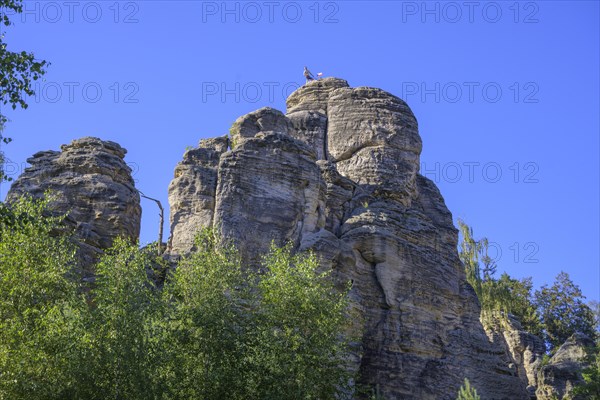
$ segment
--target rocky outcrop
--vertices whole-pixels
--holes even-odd
[[[213,139],[208,139],[200,141],[198,148],[186,151],[181,162],[175,167],[175,176],[169,187],[170,219],[171,232],[168,245],[169,251],[174,254],[184,254],[194,250],[194,237],[199,227],[212,226],[215,203],[218,167],[221,156],[229,148],[229,139],[225,137]]]
[[[537,399],[535,394],[538,384],[537,379],[537,375],[542,363],[543,358],[545,354],[545,346],[543,341],[538,337],[524,330],[519,321],[509,314],[506,318],[498,316],[486,326],[486,331],[491,341],[497,343],[505,349],[505,353],[509,356],[511,365],[513,365],[516,370],[517,375],[526,387],[531,399]]]
[[[288,97],[286,115],[267,107],[239,118],[231,129],[232,149],[226,152],[193,150],[176,169],[176,177],[170,187],[169,197],[174,213],[170,251],[180,254],[193,250],[188,239],[201,227],[212,226],[237,244],[244,259],[253,266],[273,240],[279,245],[291,241],[297,250],[312,249],[340,282],[352,281],[351,297],[351,329],[361,339],[353,359],[360,376],[358,385],[376,389],[386,399],[454,399],[466,376],[484,399],[528,399],[526,386],[505,347],[489,339],[479,320],[480,309],[474,292],[467,282],[457,252],[457,231],[442,197],[434,183],[418,174],[421,145],[416,119],[407,104],[392,94],[373,88],[351,88],[341,79],[329,78],[308,83]]]
[[[585,398],[577,396],[570,396],[570,393],[575,386],[584,382],[581,374],[581,370],[588,366],[585,364],[586,350],[594,345],[594,341],[584,334],[579,333],[575,333],[559,348],[546,365],[542,366],[538,375],[538,387],[536,393],[538,400],[552,400],[556,399],[561,400],[565,399],[574,400],[586,400]]]
[[[290,135],[307,143],[315,152],[317,160],[323,160],[327,159],[327,144],[325,140],[325,137],[327,129],[327,118],[325,114],[317,111],[298,111],[287,115],[292,125],[292,129],[288,131]]]
[[[325,186],[315,161],[315,155],[309,147],[286,134],[271,132],[266,133],[260,132],[253,138],[249,139],[222,157],[219,168],[218,183],[216,192],[217,198],[214,215],[214,225],[220,229],[224,237],[232,239],[246,261],[253,265],[258,264],[261,255],[267,252],[272,241],[279,246],[291,241],[297,247],[303,237],[320,229],[325,225],[325,204],[324,200]]]
[[[80,254],[86,266],[91,265],[101,251],[111,246],[115,237],[124,237],[136,242],[139,236],[141,215],[140,198],[131,175],[131,170],[124,161],[126,150],[116,143],[91,137],[86,137],[61,146],[61,151],[43,151],[37,153],[27,160],[31,166],[13,183],[7,197],[7,202],[11,202],[26,194],[38,198],[43,197],[47,190],[52,192],[54,198],[49,208],[57,215],[67,215],[66,224],[73,228],[80,241]]]
[[[364,88],[340,88],[331,93],[328,104],[328,137],[327,144],[330,156],[340,173],[374,192],[387,198],[394,198],[406,206],[410,206],[412,201],[416,196],[416,177],[419,167],[419,157],[422,146],[417,127],[417,121],[405,102],[383,90]]]
[[[247,139],[253,138],[260,132],[265,132],[288,133],[292,123],[285,117],[281,111],[269,107],[265,107],[245,115],[237,119],[230,129],[230,134],[232,143],[232,147],[236,147]]]

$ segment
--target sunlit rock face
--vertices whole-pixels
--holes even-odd
[[[174,177],[169,187],[170,220],[171,232],[169,240],[169,249],[172,254],[185,254],[194,248],[194,237],[197,232],[198,227],[212,226],[214,213],[218,166],[222,154],[228,150],[229,142],[227,137],[218,138],[202,140],[197,148],[186,151],[181,162],[176,167]]]
[[[486,324],[486,332],[491,341],[503,347],[510,360],[510,365],[514,366],[518,376],[526,387],[531,399],[536,399],[536,390],[538,386],[538,375],[546,349],[545,345],[542,339],[524,330],[519,321],[510,314],[506,317],[498,315],[494,316],[491,321]]]
[[[581,371],[587,366],[586,361],[587,349],[593,348],[595,344],[593,340],[584,334],[579,333],[575,333],[562,345],[550,359],[548,363],[540,368],[537,376],[538,384],[536,394],[538,400],[568,399],[575,400],[587,400],[587,397],[581,395],[577,396],[573,396],[571,392],[575,386],[585,383]]]
[[[80,245],[79,254],[87,276],[93,272],[88,270],[103,250],[109,248],[116,237],[123,237],[135,242],[139,239],[141,217],[140,196],[135,187],[130,168],[124,161],[126,150],[116,143],[91,137],[85,137],[71,142],[70,144],[61,146],[61,151],[43,151],[35,154],[26,161],[31,165],[12,185],[7,197],[8,202],[14,201],[23,195],[28,195],[39,198],[49,191],[53,199],[49,207],[55,215],[67,215],[66,224],[73,228]]]
[[[339,283],[352,281],[350,318],[352,331],[359,339],[352,362],[360,377],[358,384],[373,388],[386,399],[455,399],[464,378],[468,378],[483,399],[529,399],[525,383],[504,346],[489,339],[479,320],[480,309],[474,292],[467,282],[456,250],[458,235],[442,196],[433,182],[419,174],[419,161],[422,145],[415,116],[404,101],[380,89],[363,87],[351,88],[346,81],[333,77],[307,83],[289,96],[286,115],[268,107],[238,118],[231,130],[231,141],[225,145],[225,139],[200,143],[199,147],[186,153],[170,186],[171,224],[170,253],[180,255],[193,251],[193,235],[203,227],[214,227],[236,244],[248,265],[256,265],[273,240],[279,245],[291,241],[297,250],[313,249],[317,254],[324,268],[331,268]]]

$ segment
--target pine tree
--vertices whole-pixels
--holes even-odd
[[[469,381],[466,377],[463,385],[460,389],[458,395],[457,400],[479,400],[481,399],[477,393],[476,389],[472,387],[471,386]]]
[[[524,330],[539,337],[543,337],[543,326],[540,319],[533,295],[533,284],[531,276],[519,280],[511,278],[507,273],[503,273],[497,283],[507,289],[510,295],[509,300],[509,311],[521,324]]]
[[[560,272],[557,276],[553,285],[549,287],[546,285],[542,286],[540,290],[535,292],[535,299],[544,327],[544,338],[552,352],[565,342],[573,333],[578,332],[584,333],[594,340],[596,337],[595,324],[593,312],[584,302],[585,298],[577,285],[572,282],[567,272]]]

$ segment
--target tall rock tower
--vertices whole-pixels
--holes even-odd
[[[131,170],[124,160],[126,150],[116,143],[91,137],[86,137],[61,146],[61,151],[43,151],[37,153],[27,160],[31,165],[13,184],[7,196],[7,202],[14,201],[21,196],[27,194],[38,198],[44,196],[46,191],[51,191],[55,197],[50,207],[56,215],[67,215],[66,223],[75,229],[75,234],[79,239],[80,249],[79,253],[85,267],[90,266],[103,249],[109,248],[116,237],[125,237],[135,242],[139,238],[141,215],[140,198],[131,175]],[[84,271],[90,275],[92,271]]]
[[[310,82],[293,93],[287,100],[287,115],[267,107],[238,118],[231,129],[229,137],[201,141],[197,149],[189,150],[175,170],[175,178],[168,189],[171,212],[171,233],[169,251],[174,255],[193,251],[193,236],[201,227],[216,227],[237,245],[245,262],[254,266],[273,240],[279,245],[292,241],[298,250],[314,249],[324,267],[332,268],[336,279],[353,282],[350,294],[352,305],[352,329],[360,338],[354,361],[362,384],[375,388],[386,399],[454,399],[464,378],[468,378],[484,399],[528,399],[527,392],[504,348],[489,340],[479,320],[480,309],[473,289],[468,285],[457,251],[458,235],[443,199],[434,183],[419,174],[419,159],[422,146],[416,119],[407,104],[396,96],[379,89],[364,87],[350,88],[345,80],[329,78]]]

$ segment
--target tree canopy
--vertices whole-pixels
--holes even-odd
[[[578,332],[584,333],[594,340],[596,336],[594,314],[588,305],[584,301],[584,297],[579,287],[571,281],[568,273],[564,272],[560,272],[557,276],[552,286],[544,285],[535,294],[535,300],[544,328],[543,336],[551,351],[556,349],[562,345],[573,333]]]
[[[474,240],[473,229],[459,220],[461,239],[459,247],[459,256],[464,265],[467,279],[474,289],[481,304],[481,317],[484,324],[488,324],[498,318],[507,318],[509,314],[516,318],[525,330],[542,338],[546,344],[548,351],[552,352],[560,346],[575,332],[581,332],[593,339],[597,337],[597,318],[591,308],[584,302],[585,298],[577,285],[573,283],[566,272],[559,273],[552,286],[545,285],[534,292],[532,279],[529,277],[517,280],[504,273],[499,278],[495,277],[497,266],[488,255],[488,242],[486,238]]]
[[[49,64],[46,60],[38,60],[32,52],[23,51],[10,51],[5,40],[5,35],[2,30],[0,34],[0,143],[8,144],[12,140],[4,135],[5,124],[8,120],[3,111],[2,106],[9,106],[13,109],[20,107],[24,109],[28,108],[27,97],[35,94],[33,87],[33,83],[37,80],[43,77]],[[10,15],[7,11],[18,13],[22,12],[23,0],[0,0],[0,27],[7,27],[11,25]],[[0,179],[6,179],[2,166],[4,162],[4,156],[0,150]]]
[[[348,338],[345,334],[347,301],[346,293],[337,289],[330,275],[319,271],[316,256],[309,254],[292,254],[290,247],[273,247],[265,257],[260,273],[244,268],[234,247],[218,246],[214,231],[204,231],[196,238],[198,251],[182,260],[159,288],[151,278],[153,271],[166,269],[165,262],[153,248],[142,248],[118,238],[96,265],[96,281],[86,285],[75,273],[78,261],[75,244],[61,224],[61,218],[47,217],[48,201],[25,199],[10,206],[10,219],[0,219],[0,385],[0,399],[99,399],[257,399],[304,399],[345,398],[350,396],[352,378],[346,367],[349,354]]]

